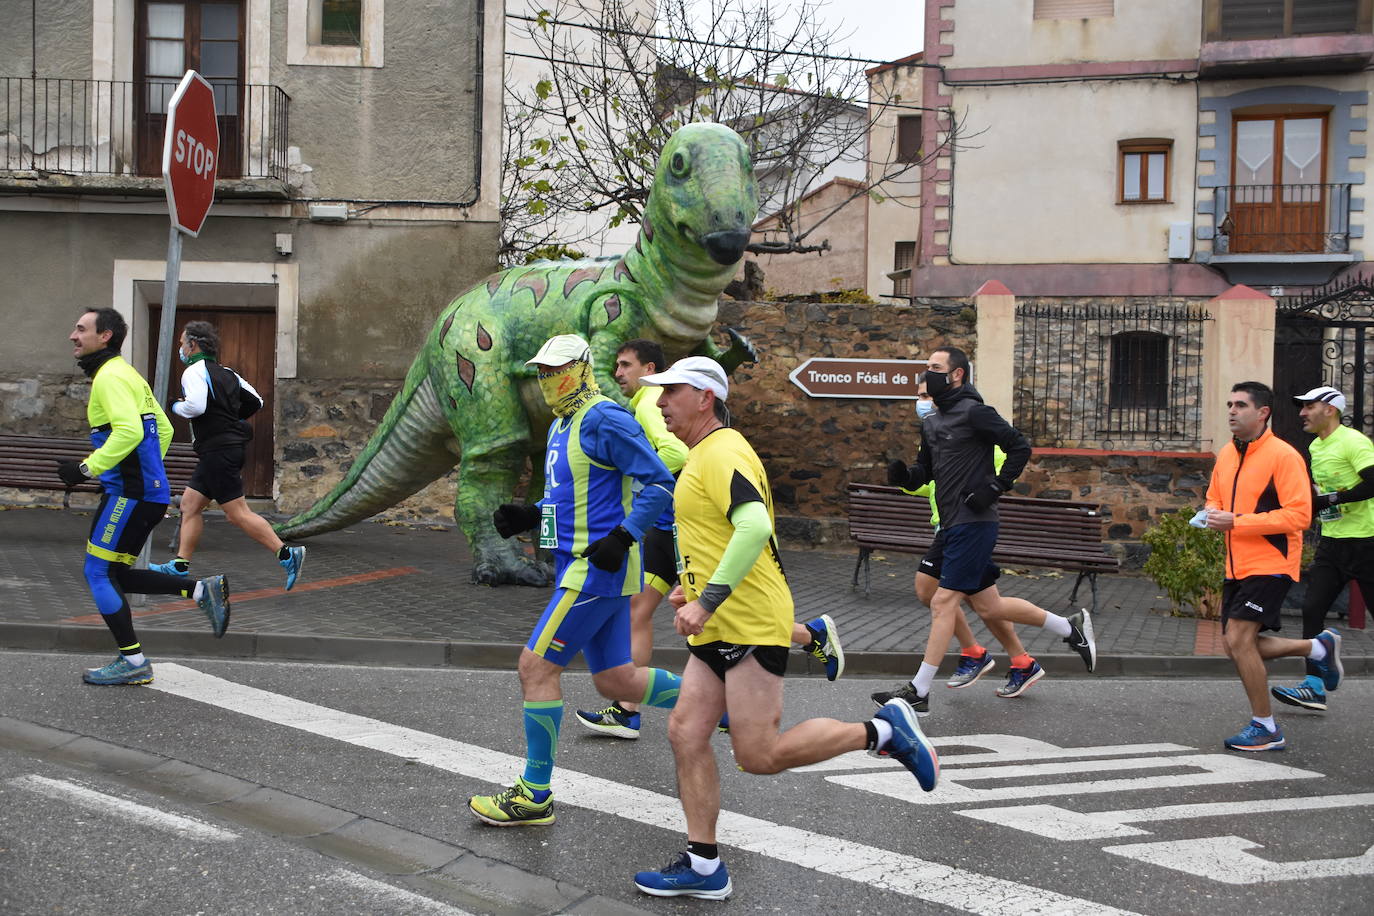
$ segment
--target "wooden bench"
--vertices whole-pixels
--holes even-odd
[[[1086,578],[1091,588],[1093,611],[1097,605],[1096,574],[1118,572],[1120,561],[1103,550],[1103,521],[1098,504],[1003,495],[999,502],[1000,527],[992,559],[999,564],[1056,568],[1079,573],[1069,603],[1076,604],[1079,588]],[[870,579],[869,558],[874,549],[923,555],[935,539],[928,498],[912,496],[893,486],[851,483],[848,488],[848,518],[851,537],[858,543],[860,550],[851,587],[857,587],[861,567],[864,572],[865,596],[869,593]]]
[[[63,490],[63,508],[70,508],[71,492],[101,492],[99,482],[93,479],[71,488],[57,475],[57,462],[62,459],[83,460],[93,450],[88,439],[9,435],[0,435],[0,486],[47,490]],[[189,480],[198,460],[190,444],[173,442],[163,460],[174,496],[181,491]]]

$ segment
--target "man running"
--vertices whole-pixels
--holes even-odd
[[[774,537],[772,496],[762,464],[744,437],[728,426],[728,379],[720,365],[707,357],[687,357],[665,372],[641,378],[641,384],[665,386],[659,401],[667,426],[691,449],[674,496],[681,581],[669,597],[676,610],[675,629],[687,638],[690,655],[682,678],[680,699],[669,720],[669,737],[675,754],[679,791],[687,823],[687,850],[661,871],[638,872],[635,886],[651,895],[724,899],[733,891],[729,874],[719,855],[716,832],[720,806],[719,775],[710,742],[723,712],[730,715],[730,737],[736,762],[746,773],[771,774],[865,748],[895,758],[911,771],[924,791],[934,790],[938,777],[938,758],[909,705],[899,697],[886,704],[871,721],[850,723],[816,717],[779,733],[783,682],[793,621],[793,605]]]
[[[163,460],[172,437],[172,427],[142,376],[119,355],[127,332],[127,323],[116,309],[104,308],[83,312],[69,338],[81,370],[92,380],[87,412],[93,450],[83,461],[59,460],[57,473],[68,486],[76,486],[93,477],[99,478],[104,493],[91,525],[83,572],[99,612],[115,639],[119,654],[110,664],[83,672],[85,683],[101,686],[148,684],[154,673],[133,627],[127,593],[175,595],[194,598],[209,620],[215,637],[223,637],[230,615],[229,588],[226,576],[216,575],[194,582],[161,573],[133,568],[146,540],[167,509],[171,493]]]

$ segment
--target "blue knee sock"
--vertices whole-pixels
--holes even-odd
[[[648,682],[645,694],[641,702],[645,705],[661,708],[673,708],[677,702],[680,690],[681,677],[661,669],[651,668],[648,671]]]
[[[537,795],[549,791],[563,713],[563,704],[561,700],[553,701],[525,702],[522,707],[527,747],[527,756],[523,780]],[[543,801],[536,796],[536,801]]]

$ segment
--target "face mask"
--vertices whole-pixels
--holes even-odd
[[[937,412],[937,408],[932,400],[917,400],[915,408],[918,417],[923,420]]]
[[[926,384],[928,394],[933,398],[937,398],[945,391],[949,388],[949,372],[936,372],[928,369],[924,374],[924,380]]]
[[[191,360],[189,356],[185,352],[184,348],[179,348],[178,352],[179,360],[185,364],[190,364]]]
[[[541,374],[538,381],[544,400],[558,417],[566,417],[571,415],[593,398],[600,394],[599,388],[592,374],[591,363],[577,361],[561,372],[548,375]]]

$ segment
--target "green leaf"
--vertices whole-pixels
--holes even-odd
[[[541,100],[545,99],[553,92],[553,83],[549,80],[541,80],[536,83],[535,90],[537,97]]]

